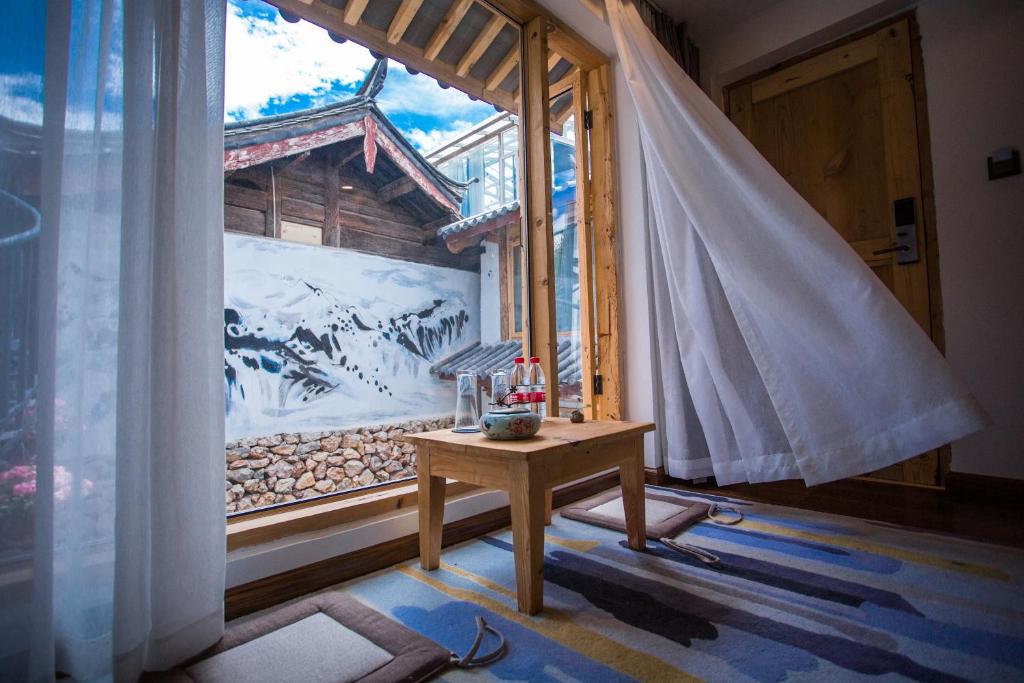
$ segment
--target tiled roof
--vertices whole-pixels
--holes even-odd
[[[520,204],[518,199],[494,209],[465,218],[461,220],[444,226],[438,229],[438,235],[443,239],[468,230],[493,220],[506,216],[519,210]]]
[[[454,378],[456,372],[461,371],[475,372],[482,377],[487,377],[496,370],[501,369],[511,370],[515,357],[523,355],[522,343],[518,340],[506,340],[498,342],[485,344],[477,342],[459,351],[431,367],[429,372],[444,379]],[[559,338],[558,343],[558,375],[560,385],[581,383],[581,374],[577,346],[568,338]]]
[[[316,138],[309,148],[326,146],[338,140],[337,135],[345,126],[362,121],[370,115],[378,125],[378,135],[387,135],[403,155],[450,201],[458,206],[469,184],[453,180],[427,161],[377,105],[376,98],[383,87],[388,69],[388,60],[383,58],[376,61],[355,95],[342,101],[312,109],[275,115],[258,119],[226,123],[224,127],[224,152],[257,146],[274,146],[271,159],[295,154],[283,141],[295,138]],[[409,175],[409,170],[399,165],[403,173]]]

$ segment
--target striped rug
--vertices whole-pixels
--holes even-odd
[[[1024,551],[952,538],[879,523],[738,500],[657,489],[684,497],[741,506],[746,520],[733,528],[701,522],[678,538],[718,554],[722,566],[712,569],[649,540],[646,554],[628,550],[623,534],[555,516],[546,536],[544,614],[531,618],[516,612],[511,532],[507,529],[442,551],[442,568],[425,573],[412,561],[338,587],[452,650],[465,651],[474,636],[473,616],[480,613],[506,635],[511,649],[505,660],[484,670],[449,672],[445,680],[558,681],[829,681],[840,680],[1003,681],[1024,680]]]

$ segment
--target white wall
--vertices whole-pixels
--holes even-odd
[[[924,0],[916,5],[922,40],[935,185],[939,258],[947,352],[950,362],[994,418],[995,426],[953,445],[953,471],[1024,479],[1024,363],[1021,358],[1024,332],[1024,175],[988,182],[985,159],[993,149],[1006,146],[1024,147],[1024,2],[1018,0]],[[810,0],[786,0],[768,7],[715,37],[702,36],[702,76],[713,99],[721,105],[722,86],[906,9],[910,3],[872,0],[845,0],[841,3]]]
[[[1024,479],[1024,223],[1024,175],[988,181],[985,158],[995,149],[1007,146],[1024,149],[1024,3],[1017,0],[930,0],[919,5],[918,18],[921,28],[931,134],[947,356],[993,417],[994,427],[954,445],[952,468],[956,471]]]
[[[499,244],[492,242],[485,241],[481,243],[485,250],[480,256],[480,305],[479,309],[480,331],[480,341],[485,344],[501,341],[501,304]]]

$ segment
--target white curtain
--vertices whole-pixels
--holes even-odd
[[[648,31],[631,2],[607,0],[608,15],[619,57],[638,114],[652,222],[650,244],[660,381],[656,399],[664,402],[661,420],[668,473],[683,479],[714,475],[721,484],[800,478],[815,484],[872,471],[898,462],[978,430],[988,419],[928,338],[858,256],[809,204],[800,197],[703,93]]]
[[[0,661],[12,680],[51,680],[61,671],[80,681],[137,679],[143,669],[165,669],[216,641],[222,632],[225,558],[222,296],[222,161],[224,1],[214,0],[50,0],[45,9],[45,46],[40,121],[23,120],[17,128],[35,132],[41,152],[38,306],[39,346],[35,452],[18,465],[34,473],[34,496],[30,508],[34,537],[22,558],[21,591],[2,606]],[[18,566],[10,556],[0,553],[0,570]]]

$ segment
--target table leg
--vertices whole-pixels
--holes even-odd
[[[552,520],[553,493],[551,488],[547,488],[545,491],[545,526],[551,525]]]
[[[646,548],[645,497],[645,481],[643,461],[643,444],[642,437],[635,437],[633,441],[632,456],[620,465],[620,477],[629,546],[635,550],[642,550]]]
[[[543,606],[544,515],[545,509],[545,495],[544,488],[529,464],[524,462],[511,466],[510,481],[510,501],[517,586],[518,611],[531,615],[540,612]]]
[[[417,458],[419,528],[419,547],[421,567],[427,571],[439,568],[442,534],[445,490],[445,477],[430,476],[430,466],[429,449],[420,444],[418,447]]]

